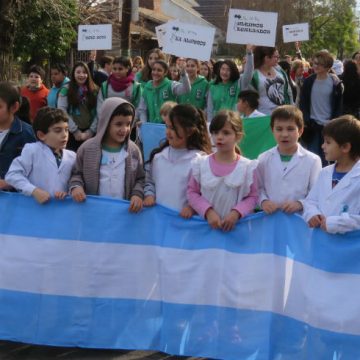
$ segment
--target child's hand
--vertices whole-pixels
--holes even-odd
[[[281,205],[281,209],[286,213],[290,213],[289,214],[297,212],[302,211],[303,208],[301,203],[298,201],[286,201]]]
[[[195,213],[195,211],[188,205],[183,207],[180,213],[180,216],[185,219],[188,219],[192,217]]]
[[[309,227],[314,228],[320,227],[323,219],[325,219],[325,217],[324,216],[319,214],[320,215],[316,215],[311,218],[310,219],[308,222]]]
[[[151,195],[147,196],[145,196],[143,203],[144,207],[150,207],[155,205],[155,197]]]
[[[11,189],[11,185],[8,184],[5,180],[1,179],[0,180],[0,190],[7,190]]]
[[[240,219],[241,215],[238,211],[234,210],[231,210],[229,214],[227,214],[223,220],[222,225],[223,232],[224,231],[232,231],[235,226],[237,221]]]
[[[138,212],[142,209],[143,205],[143,201],[139,196],[133,195],[130,201],[129,212],[137,213]]]
[[[278,205],[275,203],[269,200],[264,200],[261,204],[262,209],[268,214],[271,214],[278,210]]]
[[[83,188],[80,186],[75,186],[71,191],[71,195],[74,201],[77,202],[82,202],[86,200],[86,195]]]
[[[32,195],[36,200],[38,203],[43,204],[49,201],[50,199],[50,194],[46,191],[43,190],[39,188],[36,188],[32,193]]]
[[[55,199],[61,200],[65,199],[66,195],[67,197],[67,192],[61,191],[56,191],[54,195]]]
[[[77,130],[77,131],[73,133],[73,135],[76,141],[82,141],[82,132],[79,130]]]
[[[321,218],[321,222],[320,227],[323,231],[327,232],[326,219],[323,215]]]
[[[222,224],[221,219],[217,213],[211,208],[206,212],[205,217],[209,224],[212,229],[217,229],[221,228]]]

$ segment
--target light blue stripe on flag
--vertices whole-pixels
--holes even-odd
[[[360,286],[360,231],[341,236],[332,236],[319,231],[310,231],[301,218],[280,213],[270,216],[258,214],[241,221],[235,231],[227,234],[211,230],[203,220],[196,218],[186,221],[170,210],[157,206],[134,216],[127,212],[128,203],[104,198],[89,197],[85,204],[75,204],[69,199],[40,206],[32,199],[16,194],[0,193],[0,338],[28,343],[103,348],[151,349],[182,355],[229,359],[332,359],[336,356],[346,359],[360,359],[360,292],[356,291]]]

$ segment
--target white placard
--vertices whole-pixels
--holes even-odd
[[[246,44],[251,44],[261,46],[266,46],[275,47],[277,20],[278,14],[271,12],[263,12],[235,9],[229,9],[227,36],[226,41],[227,43]]]
[[[300,23],[298,24],[284,25],[282,29],[283,31],[283,39],[284,43],[300,41],[305,41],[309,40],[309,24],[307,23]]]
[[[159,47],[164,47],[165,37],[167,28],[169,24],[179,23],[178,22],[178,20],[170,20],[166,23],[155,27],[155,29],[156,33]]]
[[[108,50],[112,49],[112,24],[99,24],[97,25],[79,25],[78,30],[78,50]]]
[[[210,59],[214,40],[215,28],[207,27],[179,22],[175,23],[169,22],[167,25],[166,33],[163,39],[163,50],[165,53],[183,57],[188,57],[205,61]]]

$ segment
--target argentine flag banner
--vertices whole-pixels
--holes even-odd
[[[127,202],[98,197],[88,197],[85,203],[78,204],[69,199],[39,205],[32,199],[18,194],[0,193],[0,339],[47,345],[118,349],[145,349],[163,351],[172,354],[236,360],[251,359],[360,359],[360,231],[341,235],[329,235],[318,229],[311,231],[299,216],[279,213],[269,216],[259,213],[241,220],[234,231],[226,233],[211,229],[206,222],[197,217],[185,221],[174,211],[158,206],[144,210],[138,214],[129,214]]]

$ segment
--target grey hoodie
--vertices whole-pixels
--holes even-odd
[[[99,187],[100,168],[102,152],[102,141],[108,127],[112,114],[117,107],[124,103],[128,103],[135,109],[132,104],[121,98],[112,97],[105,100],[100,112],[98,126],[96,135],[82,144],[77,152],[77,157],[70,181],[70,187],[81,186],[84,188],[86,194],[91,195],[98,195]],[[128,153],[125,163],[125,186],[124,193],[125,199],[130,200],[131,196],[136,195],[143,199],[144,178],[145,178],[141,153],[136,144],[128,139],[125,142],[125,148]]]

